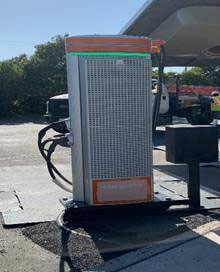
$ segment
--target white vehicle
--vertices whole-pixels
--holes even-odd
[[[193,94],[184,94],[176,92],[177,93],[169,93],[167,87],[162,83],[162,92],[160,105],[158,125],[164,125],[172,123],[173,116],[181,117],[185,117],[188,121],[190,123],[194,125],[204,125],[209,124],[213,121],[213,117],[211,111],[211,99],[206,96],[201,96]],[[49,122],[57,121],[69,117],[68,102],[68,94],[56,95],[58,96],[51,97],[47,103],[47,111],[45,116]],[[152,103],[154,104],[157,91],[157,79],[152,79]]]
[[[165,115],[163,114],[167,114],[169,110],[169,104],[170,98],[169,100],[169,95],[167,87],[163,84],[162,85],[162,93],[160,105],[160,109],[159,113]],[[154,104],[155,99],[157,92],[157,80],[152,80],[152,103]]]

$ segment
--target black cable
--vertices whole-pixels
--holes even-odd
[[[46,162],[50,164],[50,166],[57,175],[66,182],[71,185],[72,185],[72,183],[62,175],[59,171],[54,165],[51,161],[48,161],[46,153],[44,152],[44,148],[47,143],[52,142],[55,140],[53,139],[47,139],[49,140],[45,140],[42,144],[41,142],[41,146],[40,150],[42,155]],[[66,140],[65,143],[67,142]]]
[[[48,140],[43,141],[45,142],[40,143],[40,145],[39,149],[43,158],[46,160],[47,158],[47,156],[45,152],[44,153],[46,144],[49,144],[47,143],[54,141],[52,139],[48,139]]]
[[[63,137],[62,138],[54,139],[48,139],[43,142],[42,141],[42,140],[46,134],[46,133],[49,129],[54,128],[61,123],[65,122],[63,121],[59,121],[61,122],[57,122],[53,123],[46,127],[41,130],[40,131],[38,134],[38,147],[40,152],[42,156],[45,160],[47,164],[49,173],[53,179],[55,179],[55,175],[54,175],[53,171],[62,179],[67,183],[71,185],[73,184],[61,174],[53,164],[49,158],[48,160],[48,155],[50,159],[52,153],[51,154],[47,154],[44,152],[45,145],[50,142],[52,142],[52,147],[50,146],[51,147],[50,152],[55,150],[52,151],[52,148],[55,148],[53,144],[56,140],[57,145],[61,143],[67,143],[67,139],[61,135],[59,135]]]
[[[64,222],[64,217],[66,210],[65,210],[61,212],[57,218],[56,223],[57,221],[57,223],[60,228],[68,233],[71,233],[78,236],[84,237],[89,239],[93,239],[92,238],[90,235],[82,233],[78,231],[73,230],[67,226],[68,221],[66,222]]]
[[[54,151],[57,145],[60,145],[58,144],[63,143],[67,141],[67,138],[65,137],[62,138],[53,140],[53,141],[48,150],[47,160],[46,158],[46,160],[49,173],[54,180],[56,178],[53,172],[53,170],[57,174],[66,182],[70,185],[72,185],[72,183],[63,176],[54,166],[51,161],[51,158],[52,154]]]
[[[48,150],[47,158],[46,163],[47,161],[47,165],[48,171],[49,173],[52,178],[52,179],[56,179],[56,177],[53,172],[53,170],[51,166],[51,156],[54,151],[57,144],[54,142],[53,141]]]
[[[55,175],[54,175],[53,171],[62,179],[67,183],[71,185],[72,185],[71,181],[70,181],[62,175],[59,171],[54,165],[51,161],[51,156],[55,149],[55,147],[61,143],[67,142],[67,140],[68,139],[64,138],[63,141],[54,142],[57,140],[50,140],[52,143],[48,150],[48,154],[47,155],[44,153],[46,164],[47,162],[47,165],[49,173],[53,179],[55,179]],[[50,141],[48,140],[44,142],[48,142]],[[65,142],[64,140],[65,139]]]
[[[161,46],[161,51],[158,62],[159,67],[158,68],[158,89],[155,98],[153,109],[153,134],[155,134],[157,124],[159,115],[160,108],[161,102],[162,93],[163,83],[163,75],[165,63],[165,50],[164,46]]]
[[[50,175],[52,178],[52,179],[56,179],[56,175],[55,177],[53,170],[51,166],[51,162],[50,164],[51,160],[50,162],[51,155],[53,151],[52,151],[50,154],[48,150],[47,160],[46,160],[48,171]]]

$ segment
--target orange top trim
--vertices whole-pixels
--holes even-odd
[[[98,36],[92,36],[88,37],[72,37],[66,38],[65,43],[65,49],[66,53],[73,52],[119,52],[154,53],[160,53],[160,46],[166,42],[158,40],[154,41],[145,37],[134,38],[115,36],[106,37]]]

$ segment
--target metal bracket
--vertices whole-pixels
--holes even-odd
[[[64,135],[68,138],[68,142],[70,146],[74,144],[74,137],[72,133],[71,132]]]

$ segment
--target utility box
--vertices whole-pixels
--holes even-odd
[[[218,161],[218,132],[216,126],[206,125],[201,126],[181,125],[166,126],[166,157],[167,161],[174,163],[182,163],[201,162],[205,163]]]
[[[108,205],[145,202],[152,201],[153,195],[152,160],[152,108],[151,85],[151,57],[152,41],[144,38],[121,36],[82,36],[78,37],[71,37],[66,39],[67,68],[71,132],[73,136],[72,155],[73,185],[73,200],[85,202],[89,205]]]

